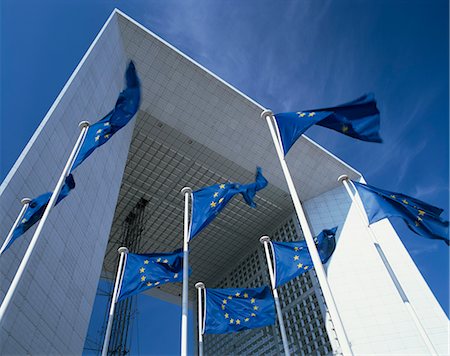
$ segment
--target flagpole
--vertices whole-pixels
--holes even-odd
[[[192,193],[192,189],[188,187],[184,187],[180,192],[183,193],[185,201],[184,212],[184,230],[183,253],[183,275],[182,298],[182,319],[181,342],[181,356],[187,356],[187,347],[188,325],[188,300],[189,266],[188,262],[189,248],[189,198]]]
[[[117,299],[120,286],[122,281],[124,261],[129,251],[126,247],[119,247],[118,251],[120,255],[119,259],[119,263],[117,271],[116,276],[110,308],[107,325],[106,332],[102,349],[102,356],[107,356],[108,352],[109,343],[111,335],[112,328],[116,302],[117,304]]]
[[[355,188],[356,194],[354,196],[349,185],[349,177],[346,175],[341,175],[338,179],[344,186],[347,192],[360,215],[362,223],[365,224],[373,243],[385,267],[403,302],[413,320],[418,331],[422,339],[431,355],[437,355],[437,352],[427,334],[407,296],[388,261],[374,232],[371,227],[366,215],[360,202],[356,198],[357,195],[360,198],[357,190]]]
[[[14,223],[7,236],[7,237],[0,250],[0,255],[2,254],[8,245],[11,239],[15,229],[16,229],[24,215],[25,212],[28,207],[31,200],[30,198],[24,198],[20,201],[23,205],[23,206],[17,217],[17,218]]]
[[[283,318],[281,307],[277,290],[275,286],[275,279],[271,256],[270,257],[269,246],[270,240],[269,236],[262,236],[259,241],[264,245],[265,253],[267,261],[273,296],[275,301],[276,310],[277,312],[280,330],[284,351],[286,356],[290,356],[290,352],[285,328]]]
[[[11,301],[17,289],[18,284],[20,281],[35,247],[51,210],[54,206],[67,177],[70,171],[70,168],[75,158],[82,141],[89,126],[89,122],[85,121],[78,123],[81,131],[69,157],[60,177],[48,203],[43,215],[40,220],[25,254],[14,277],[2,303],[0,307],[0,328],[2,324],[4,316]]]
[[[322,263],[315,245],[314,241],[306,216],[304,212],[293,181],[283,154],[273,123],[273,113],[269,110],[264,110],[261,114],[261,118],[266,119],[271,135],[284,175],[288,186],[298,219],[302,228],[309,252],[311,256],[318,280],[323,293],[324,298],[330,314],[343,355],[353,355],[347,335],[344,328],[330,288],[327,279]]]
[[[202,282],[197,282],[195,285],[198,291],[198,319],[197,317],[198,323],[198,350],[199,356],[203,356],[203,305],[202,294],[205,287],[205,284]]]

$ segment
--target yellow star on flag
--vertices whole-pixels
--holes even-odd
[[[238,318],[236,321],[236,324],[240,325],[238,324],[240,324],[240,320]]]
[[[159,258],[158,257],[157,262],[161,262],[161,260],[163,259]]]
[[[300,249],[298,247],[294,247],[294,250],[297,251]]]
[[[166,259],[162,262],[164,263],[168,263],[168,260]]]
[[[349,130],[349,127],[345,125],[343,125],[342,128],[342,132],[345,133]]]
[[[251,313],[252,318],[253,317],[256,317],[256,314],[255,313]]]
[[[298,254],[297,256],[296,254],[294,257],[294,260],[298,260],[299,258]]]
[[[144,273],[145,272],[145,268],[141,267],[143,268],[140,268],[140,273]]]
[[[147,286],[152,286],[152,283],[151,282],[147,282]]]
[[[104,126],[110,126],[110,124],[111,123],[108,122],[104,123]]]
[[[311,117],[315,116],[315,112],[312,112],[307,115],[310,117]]]
[[[149,260],[146,260],[145,259],[144,264],[148,264],[149,262]]]
[[[146,280],[146,276],[142,276],[141,279],[141,281],[145,281]]]
[[[228,299],[232,300],[230,299],[234,298],[232,296],[228,296]]]
[[[233,324],[234,323],[234,319],[232,319],[234,318],[230,319],[230,324]]]
[[[393,199],[396,199],[396,196],[394,195],[389,196]]]
[[[255,311],[259,309],[259,307],[255,305],[253,309],[255,310]]]
[[[102,129],[99,129],[99,131],[98,129],[96,133],[99,134],[102,132]]]
[[[240,293],[238,292],[234,295],[237,297],[241,296],[240,295]]]
[[[425,211],[421,210],[418,210],[419,215],[424,216],[425,215]]]
[[[255,298],[252,298],[251,301],[252,304],[255,303]]]
[[[214,198],[218,197],[219,193],[217,192],[215,192],[213,196]]]
[[[211,202],[210,206],[213,207],[217,206],[215,205],[217,204],[213,201],[214,202]]]
[[[407,200],[405,199],[404,199],[401,201],[405,204],[409,204]]]
[[[223,304],[227,304],[227,300],[225,298],[223,301]]]
[[[219,187],[220,189],[224,189],[225,188],[225,184],[221,184]]]
[[[229,314],[227,313],[224,314],[224,315],[227,320],[229,318]]]
[[[155,284],[155,286],[160,284],[160,282],[155,282],[154,286]]]
[[[178,278],[178,273],[175,273],[173,277],[176,278]]]
[[[225,198],[220,198],[219,201],[219,203],[222,203],[224,199]]]
[[[95,141],[98,141],[100,137],[101,136],[96,136],[95,139]]]
[[[247,322],[249,321],[249,318],[246,318],[244,319],[246,323]]]
[[[244,293],[244,298],[248,298],[248,294],[246,293]]]
[[[296,266],[299,268],[301,268],[303,266],[302,263],[300,263]]]

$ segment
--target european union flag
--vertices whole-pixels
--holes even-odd
[[[274,260],[275,278],[275,287],[279,287],[294,278],[313,268],[313,263],[305,240],[300,241],[288,242],[271,242]],[[316,246],[318,250],[322,263],[326,263],[329,259],[334,251],[336,245],[335,234],[336,236],[337,227],[333,227],[335,228],[323,230],[315,239]]]
[[[393,217],[398,217],[402,218],[410,229],[414,232],[427,238],[442,240],[449,245],[449,236],[448,232],[449,222],[442,219],[440,216],[444,210],[403,194],[382,190],[366,184],[363,184],[353,181],[363,203],[370,224],[374,223],[384,218]]]
[[[267,285],[266,287],[252,288],[205,289],[205,303],[206,307],[205,314],[205,334],[221,334],[256,328],[275,324],[275,312],[274,301],[271,290]]]
[[[327,108],[295,112],[280,113],[275,115],[275,119],[280,133],[284,154],[286,155],[292,146],[303,133],[314,124],[335,130],[343,134],[360,140],[372,142],[383,142],[379,135],[380,123],[379,112],[373,95],[369,94],[361,97],[351,102],[338,106]]]
[[[118,131],[130,121],[139,109],[140,99],[140,84],[133,61],[131,61],[126,71],[125,77],[127,85],[125,89],[120,93],[115,105],[114,109],[99,121],[89,127],[81,147],[76,157],[72,166],[71,171],[75,169],[97,148],[105,143]]]
[[[52,192],[48,192],[39,196],[31,201],[25,211],[21,221],[14,230],[11,239],[4,249],[1,253],[8,249],[14,241],[32,227],[35,223],[39,221],[43,215],[52,195]],[[63,199],[64,199],[75,186],[75,182],[71,173],[66,178],[64,184],[58,197],[55,205],[59,203]]]
[[[257,167],[255,182],[243,185],[236,183],[223,183],[203,188],[192,193],[192,212],[190,230],[190,240],[194,237],[214,219],[223,209],[230,200],[237,194],[241,194],[248,205],[254,208],[256,205],[253,200],[257,192],[267,186],[268,182],[262,174],[261,168]]]
[[[183,250],[179,250],[169,253],[136,254],[128,253],[126,257],[121,286],[118,296],[118,301],[122,300],[130,296],[138,294],[144,291],[167,283],[176,282],[181,282],[183,278]]]

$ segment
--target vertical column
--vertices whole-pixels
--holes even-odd
[[[272,264],[272,260],[270,255],[269,246],[270,240],[269,236],[261,236],[260,241],[264,246],[268,267],[271,283],[271,287],[275,303],[279,324],[281,336],[282,336],[282,340],[284,351],[286,356],[290,356],[290,352],[285,328],[282,313],[281,307],[277,290],[275,284],[274,268]]]
[[[275,129],[273,114],[270,110],[266,110],[261,113],[261,118],[265,119],[268,125],[275,148],[288,186],[295,210],[301,225],[307,245],[324,297],[326,303],[330,313],[342,351],[344,355],[353,355],[346,333],[330,288],[328,284],[327,278],[317,250],[314,241],[309,225],[290,173]]]
[[[197,319],[198,327],[198,352],[199,356],[203,356],[203,303],[203,299],[202,295],[203,291],[205,288],[205,284],[202,282],[198,282],[194,285],[197,289],[198,293],[198,315]]]
[[[192,192],[192,189],[188,187],[184,187],[181,191],[183,193],[185,202],[184,209],[184,229],[183,252],[183,275],[182,298],[182,319],[181,342],[181,356],[187,356],[187,347],[188,325],[188,309],[189,267],[188,261],[189,253],[189,198]]]

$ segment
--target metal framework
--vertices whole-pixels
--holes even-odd
[[[117,304],[109,347],[108,355],[115,355],[119,356],[126,355],[130,352],[129,333],[130,325],[132,320],[135,316],[137,311],[136,301],[136,297],[132,296],[122,301]],[[137,253],[140,251],[142,234],[144,229],[145,221],[145,209],[148,201],[143,198],[141,198],[126,218],[123,225],[121,243],[122,246],[126,246],[132,253]]]

